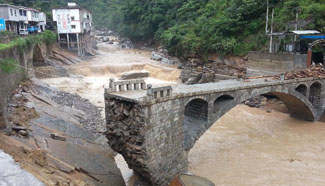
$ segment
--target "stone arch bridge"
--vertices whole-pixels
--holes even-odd
[[[258,79],[247,82],[234,80],[221,81],[216,83],[212,83],[186,86],[182,85],[172,87],[165,87],[153,88],[149,85],[145,86],[141,80],[135,80],[120,82],[111,81],[109,88],[105,90],[106,117],[108,130],[107,137],[111,146],[116,152],[121,153],[128,163],[129,167],[155,185],[167,185],[172,178],[178,174],[187,171],[188,161],[188,152],[194,145],[197,139],[217,121],[221,117],[235,106],[250,98],[267,93],[278,97],[288,108],[292,117],[312,121],[319,120],[324,111],[324,87],[325,79],[310,79],[288,80],[270,80]]]

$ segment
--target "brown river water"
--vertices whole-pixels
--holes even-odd
[[[300,186],[325,185],[325,123],[321,122],[312,123],[291,118],[287,113],[283,112],[283,105],[278,104],[265,106],[275,111],[268,112],[264,109],[251,108],[244,105],[240,105],[234,108],[213,125],[197,142],[189,154],[189,172],[209,179],[219,186],[255,186],[266,185]],[[72,93],[76,93],[83,97],[88,99],[97,106],[104,108],[104,87],[108,85],[109,79],[118,77],[122,73],[137,70],[144,70],[150,72],[150,77],[146,79],[147,83],[156,85],[177,84],[180,71],[173,67],[162,66],[151,60],[149,51],[120,49],[117,45],[101,45],[99,48],[100,54],[92,59],[79,64],[68,67],[70,73],[76,76],[45,79],[43,81],[62,90]],[[127,166],[123,158],[118,154],[116,161],[128,186],[132,186],[136,177],[133,172]]]

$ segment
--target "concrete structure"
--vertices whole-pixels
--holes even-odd
[[[90,11],[84,8],[79,7],[76,3],[68,3],[68,6],[61,8],[52,10],[53,17],[53,21],[57,21],[57,29],[59,41],[60,45],[72,50],[77,50],[79,55],[83,56],[87,50],[88,46],[91,42],[90,42],[92,26],[92,15]]]
[[[38,26],[39,30],[40,31],[44,31],[46,28],[46,14],[35,9],[29,8],[27,10],[27,17],[29,25],[36,26]]]
[[[305,69],[307,66],[307,54],[303,54],[297,53],[298,54],[290,53],[279,53],[257,52],[250,52],[249,51],[247,63],[246,61],[247,68],[252,69],[268,71],[276,72],[280,72],[295,71]]]
[[[140,175],[147,179],[154,185],[167,185],[178,174],[187,171],[188,152],[194,145],[197,139],[227,112],[237,105],[248,99],[259,95],[268,93],[277,96],[288,108],[292,117],[313,121],[319,120],[324,110],[324,104],[325,95],[324,91],[325,79],[310,79],[288,80],[274,80],[264,81],[264,79],[258,79],[247,82],[232,80],[221,81],[216,83],[201,84],[188,86],[182,85],[174,87],[152,88],[152,85],[147,85],[147,90],[128,90],[122,89],[118,92],[112,89],[107,89],[105,93],[106,114],[107,126],[107,137],[111,146],[116,152],[121,153],[126,160],[129,166]]]
[[[8,31],[18,33],[18,26],[20,26],[16,23],[18,23],[20,19],[19,18],[19,7],[5,4],[0,4],[0,17],[5,19],[6,23],[6,28]]]
[[[19,26],[18,30],[19,28],[18,33],[21,34],[28,34],[27,28],[28,24],[27,9],[26,7],[19,7]]]
[[[5,4],[0,4],[0,18],[4,18],[6,23],[6,30],[17,33],[17,34],[21,34],[25,35],[28,34],[27,30],[27,26],[29,25],[38,26],[42,32],[45,30],[46,22],[46,17],[45,13],[39,11],[34,9],[20,6],[16,6]]]

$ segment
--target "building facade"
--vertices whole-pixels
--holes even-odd
[[[6,30],[12,32],[19,34],[24,35],[28,34],[28,28],[29,26],[33,26],[38,29],[36,30],[39,31],[44,31],[46,26],[46,14],[35,9],[20,6],[16,6],[5,4],[0,4],[0,18],[4,19],[5,20]]]
[[[76,50],[80,56],[84,56],[90,46],[89,45],[91,42],[92,20],[92,15],[90,11],[84,8],[79,7],[76,3],[68,3],[69,6],[61,8],[52,10],[53,17],[53,21],[57,22],[57,30],[58,34],[59,42],[62,47],[66,47],[71,50]]]

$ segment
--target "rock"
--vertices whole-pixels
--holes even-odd
[[[180,64],[180,60],[177,58],[163,58],[161,61],[162,64],[174,65],[175,64]]]
[[[202,78],[197,82],[200,84],[205,83],[214,82],[214,78],[215,80],[214,75],[215,74],[208,73],[204,73],[203,75],[202,73]]]
[[[215,186],[215,184],[207,179],[202,177],[195,176],[189,175],[179,175],[181,176],[177,176],[170,184],[170,186]]]
[[[109,37],[103,37],[103,42],[109,42],[110,41]]]
[[[190,66],[197,67],[200,65],[202,65],[202,63],[203,63],[201,59],[196,58],[192,58],[188,60],[190,61],[188,62],[192,65]]]
[[[170,64],[170,60],[169,62],[168,58],[163,58],[161,61],[162,64]]]
[[[60,134],[55,133],[51,133],[50,136],[52,139],[62,141],[66,141],[66,138],[62,136],[58,135]]]
[[[28,136],[28,132],[25,130],[21,130],[17,132],[19,133],[17,134],[19,134],[24,137],[27,137]]]
[[[184,83],[187,85],[192,85],[197,83],[198,82],[197,79],[199,78],[193,77],[195,78],[190,78],[189,80]]]
[[[245,101],[244,103],[250,107],[254,107],[257,108],[261,107],[263,97],[262,99],[262,96],[257,96],[259,97],[255,97]]]
[[[145,71],[138,71],[136,72],[128,72],[122,75],[119,79],[122,80],[127,80],[131,79],[144,78],[149,77],[150,73],[149,75],[149,72]]]
[[[202,78],[202,73],[200,73],[196,75],[195,76],[188,79],[189,80],[184,83],[187,85],[197,84]]]
[[[27,130],[25,127],[21,126],[14,125],[11,127],[13,131],[18,132],[22,130],[25,131]]]
[[[161,61],[166,57],[164,55],[157,52],[153,51],[151,55],[152,55],[151,59],[157,61]]]

